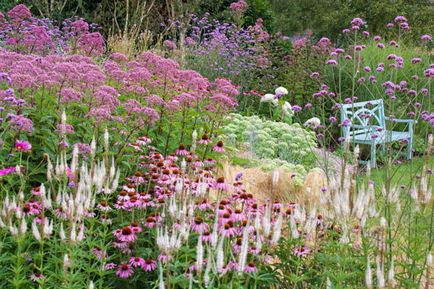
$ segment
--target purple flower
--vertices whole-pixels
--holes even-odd
[[[405,18],[407,17],[402,16],[398,16],[396,17],[395,17],[394,21],[398,23],[405,22],[409,21]]]
[[[432,36],[428,34],[425,34],[421,36],[421,40],[425,42],[427,42],[431,40],[432,40]]]
[[[330,59],[325,62],[327,63],[325,64],[334,66],[338,65],[338,63],[335,59]]]
[[[300,111],[303,109],[301,107],[297,105],[293,105],[292,108],[293,111],[296,112]]]
[[[310,75],[311,78],[316,78],[320,76],[320,73],[318,72],[312,72]]]
[[[351,21],[351,25],[355,25],[360,26],[366,23],[362,20],[364,19],[359,18],[355,18]]]

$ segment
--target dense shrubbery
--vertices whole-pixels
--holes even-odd
[[[282,122],[276,122],[268,120],[261,120],[258,116],[244,117],[238,114],[233,114],[228,117],[227,124],[223,128],[224,136],[232,145],[243,151],[251,152],[253,157],[261,159],[266,159],[275,160],[276,163],[274,167],[282,166],[290,172],[296,173],[301,176],[305,175],[307,170],[311,168],[314,164],[313,150],[316,145],[316,138],[314,132],[303,129],[298,123],[292,125]]]
[[[288,35],[295,35],[304,34],[306,30],[313,30],[317,37],[328,36],[334,41],[340,41],[342,37],[342,31],[356,14],[366,20],[369,24],[369,31],[375,34],[381,34],[384,30],[384,26],[393,18],[397,15],[405,15],[413,25],[412,30],[415,32],[410,39],[417,40],[417,36],[434,30],[434,23],[431,16],[434,12],[434,7],[431,0],[417,0],[413,1],[399,0],[391,2],[387,0],[369,1],[358,0],[349,2],[342,0],[341,1],[329,0],[318,1],[312,0],[296,0],[289,3],[285,0],[272,0],[272,9],[275,13],[274,28]]]

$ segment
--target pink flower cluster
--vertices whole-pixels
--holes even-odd
[[[236,2],[231,3],[229,9],[235,12],[245,12],[247,10],[248,6],[247,2],[244,0],[239,0]]]
[[[7,47],[16,52],[33,53],[45,55],[52,53],[57,53],[61,54],[67,52],[75,53],[79,52],[89,56],[98,56],[105,52],[105,41],[101,34],[97,32],[91,32],[89,24],[81,19],[73,21],[69,19],[63,22],[62,28],[55,25],[50,19],[39,19],[33,16],[28,8],[24,4],[19,4],[11,9],[6,15],[0,13],[0,40]]]
[[[277,201],[261,204],[250,194],[246,192],[241,181],[242,175],[238,174],[234,183],[230,184],[222,177],[215,177],[216,167],[214,160],[200,161],[181,144],[178,150],[178,156],[172,155],[165,157],[159,153],[151,151],[149,155],[141,157],[140,170],[127,178],[113,205],[114,209],[129,212],[134,212],[134,216],[145,216],[128,225],[113,231],[114,240],[111,244],[124,254],[135,256],[144,239],[142,236],[156,236],[150,232],[157,231],[157,243],[160,249],[159,261],[163,263],[170,262],[173,258],[164,247],[172,245],[164,243],[166,239],[159,240],[158,235],[168,230],[189,230],[200,237],[200,242],[211,245],[216,243],[218,238],[222,238],[228,242],[233,253],[225,255],[224,262],[218,270],[219,274],[227,274],[241,270],[249,274],[255,274],[258,270],[255,264],[269,260],[268,255],[261,246],[273,246],[277,241],[280,234],[272,231],[280,230],[282,218],[289,218],[297,206],[293,203],[286,206]],[[116,269],[116,275],[121,278],[128,278],[132,276],[135,268],[141,268],[146,271],[153,271],[156,267],[155,260],[132,257],[128,260],[121,257],[120,266],[113,263],[106,270]],[[180,198],[187,193],[192,197],[187,202],[195,205],[185,212],[173,205],[175,198]],[[205,197],[213,191],[225,191],[225,197],[212,203]],[[96,207],[104,213],[112,210],[109,202],[103,201]],[[195,262],[188,270],[189,274],[201,270],[202,265]],[[211,141],[205,133],[197,143],[207,146]],[[239,263],[239,254],[247,254],[246,261]],[[208,259],[200,259],[205,265]],[[170,221],[168,215],[176,219]]]

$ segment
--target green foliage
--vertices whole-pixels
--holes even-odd
[[[237,114],[231,114],[222,130],[225,138],[236,147],[243,151],[250,151],[254,157],[260,159],[260,165],[266,170],[271,170],[278,167],[281,167],[302,176],[308,172],[305,170],[311,168],[314,163],[314,159],[312,150],[316,145],[314,132],[303,129],[298,123],[291,125],[286,123],[267,120],[262,120],[257,116],[248,117]]]
[[[390,22],[398,15],[405,15],[412,24],[412,29],[415,33],[414,40],[420,35],[434,30],[434,20],[432,16],[434,12],[434,7],[431,1],[427,0],[415,0],[411,1],[403,0],[392,1],[388,0],[378,0],[370,1],[358,0],[354,1],[336,0],[324,0],[320,1],[312,0],[297,0],[293,1],[279,0],[271,1],[273,10],[275,13],[275,22],[274,26],[277,31],[281,31],[287,35],[302,34],[308,29],[312,29],[317,36],[327,36],[336,41],[340,38],[342,29],[347,27],[349,22],[355,17],[360,17],[366,20],[369,24],[369,30],[376,34],[384,30],[386,24]]]
[[[253,25],[259,17],[264,21],[264,24],[268,31],[273,31],[273,22],[274,14],[271,8],[270,0],[247,0],[248,8],[245,14],[244,24],[247,26]]]

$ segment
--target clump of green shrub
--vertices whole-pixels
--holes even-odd
[[[313,166],[314,160],[313,148],[316,146],[315,133],[307,130],[297,123],[290,125],[286,123],[267,120],[263,120],[257,116],[243,116],[239,114],[231,114],[227,119],[226,124],[223,128],[225,138],[236,147],[244,151],[249,151],[257,158],[265,161],[264,168],[270,169],[283,166],[289,170],[305,175],[307,169]]]

